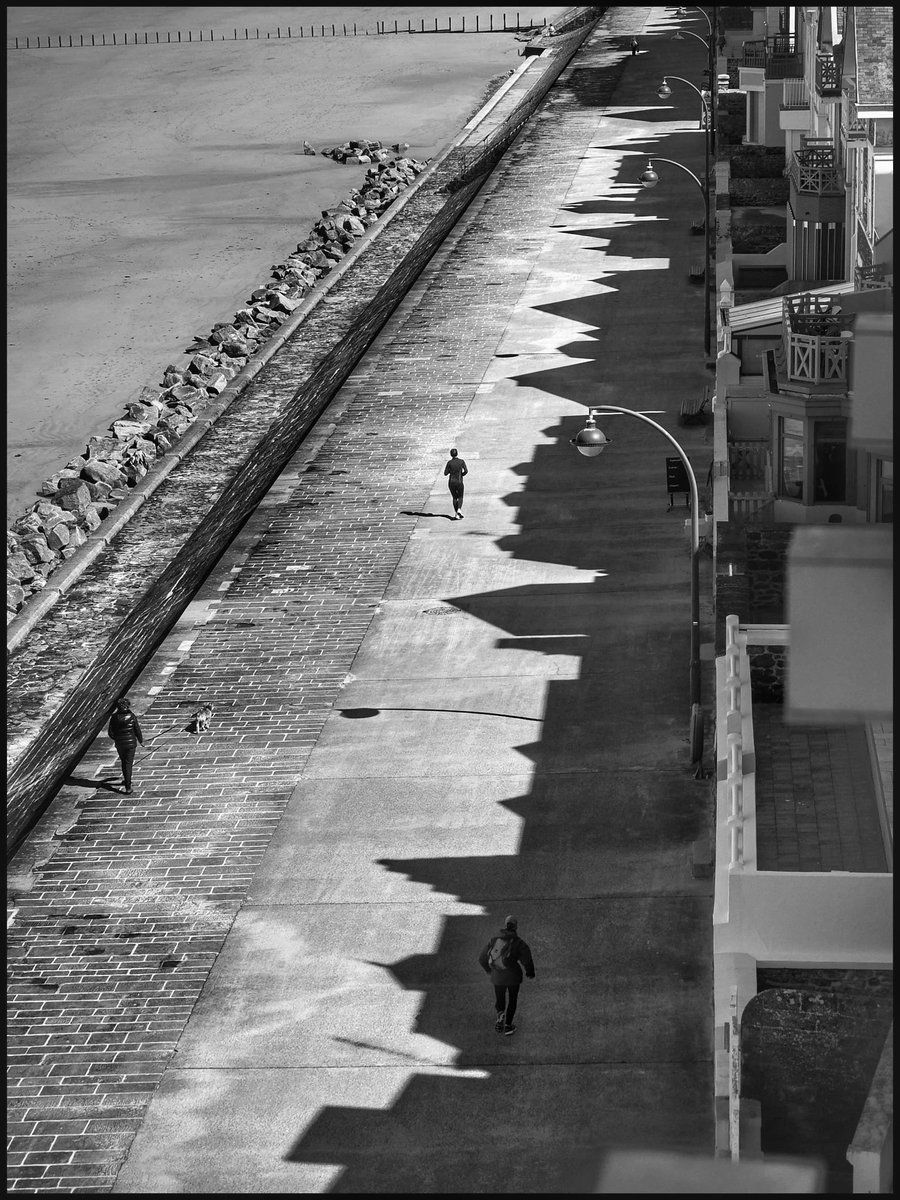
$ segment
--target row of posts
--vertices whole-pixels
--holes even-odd
[[[90,37],[89,45],[129,45],[129,35],[126,31],[118,42],[116,33],[110,35],[112,41],[107,42],[107,35],[78,35],[78,42],[73,41],[76,35],[57,35],[57,48],[63,47],[64,36],[68,38],[68,47],[86,45],[85,38]],[[192,31],[188,31],[184,39],[181,32],[166,32],[164,37],[157,31],[152,39],[149,33],[144,33],[142,43],[138,33],[131,33],[132,44],[170,44],[191,43],[193,39]],[[376,35],[382,35],[414,32],[410,19],[405,31],[395,19],[391,30],[386,21],[376,21]],[[347,24],[330,26],[332,37],[337,36],[340,29],[345,36],[369,35],[368,29],[359,30],[354,22],[351,29]],[[463,14],[455,31],[453,27],[453,18],[448,15],[446,30],[439,27],[439,18],[434,18],[434,32],[466,32],[466,18]],[[507,25],[507,13],[502,15],[502,28],[498,25],[498,32],[517,32],[521,30],[520,14],[516,13],[515,25]],[[490,13],[488,26],[481,28],[479,15],[475,15],[475,32],[494,32],[494,16]],[[15,36],[15,49],[32,48],[30,35],[23,38]],[[302,25],[298,32],[287,26],[284,35],[287,39],[307,36]],[[282,39],[282,28],[278,27],[275,34],[265,32],[265,39]],[[433,32],[425,26],[425,18],[421,18],[419,33]],[[319,37],[328,36],[327,26],[321,24]],[[42,48],[41,36],[36,36],[34,48]],[[53,47],[53,39],[48,34],[45,48]],[[216,41],[214,31],[210,30],[206,41]],[[315,26],[310,26],[308,37],[316,37]],[[233,41],[239,40],[239,29],[233,29]],[[204,30],[199,30],[198,41],[204,42]],[[539,24],[543,29],[547,23],[545,18],[541,18]],[[249,28],[244,28],[245,40],[249,40]],[[260,40],[260,31],[257,27],[254,40]],[[218,40],[226,41],[226,36],[223,32]],[[530,29],[536,26],[530,23],[526,28]]]
[[[726,617],[725,638],[726,676],[725,681],[726,707],[726,792],[728,804],[727,824],[730,831],[730,870],[740,866],[743,860],[743,778],[742,755],[742,719],[741,650],[737,641],[739,626],[739,617],[733,614]]]

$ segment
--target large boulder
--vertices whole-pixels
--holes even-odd
[[[17,583],[12,583],[8,582],[7,587],[7,611],[15,614],[24,603],[26,598],[26,594],[23,588]]]
[[[70,523],[73,514],[47,499],[42,499],[32,506],[31,511],[38,517],[45,532],[60,522]]]
[[[167,402],[167,406],[180,405],[185,405],[190,406],[197,402],[201,396],[199,389],[184,384],[176,387],[171,390],[168,395]]]
[[[86,482],[82,480],[64,479],[60,481],[60,488],[55,498],[55,502],[61,507],[71,512],[80,513],[90,504],[91,500],[90,492]]]
[[[82,515],[82,526],[90,532],[94,531],[102,524],[102,519],[98,511],[97,507],[92,504],[87,507]]]
[[[129,420],[117,420],[112,423],[110,427],[115,437],[121,440],[127,440],[147,432],[151,427],[151,422],[140,422]]]
[[[65,523],[61,522],[50,529],[47,535],[47,545],[51,551],[62,551],[64,547],[68,546],[71,535],[68,527]]]
[[[36,567],[43,563],[52,562],[55,558],[44,535],[36,532],[23,537],[22,542],[22,552],[31,564]]]
[[[209,394],[214,395],[220,394],[228,384],[228,380],[223,373],[220,372],[210,377],[206,384],[206,389]]]
[[[33,564],[20,548],[16,553],[9,555],[7,559],[7,577],[18,582],[27,582],[34,578],[35,573]]]
[[[97,483],[102,482],[112,487],[120,486],[126,481],[122,472],[114,463],[95,458],[87,460],[82,470],[81,475],[84,480],[90,483]]]

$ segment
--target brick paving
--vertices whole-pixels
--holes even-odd
[[[529,128],[340,393],[331,411],[336,423],[312,461],[302,449],[239,537],[243,554],[237,566],[217,568],[197,595],[207,620],[169,636],[133,690],[150,748],[135,769],[135,795],[126,798],[102,786],[117,774],[109,741],[99,737],[77,768],[82,783],[69,782],[11,868],[14,919],[8,935],[9,1189],[15,1191],[109,1192],[154,1092],[328,714],[336,704],[365,634],[414,530],[452,440],[466,415],[544,241],[526,231],[545,227],[558,210],[617,81],[619,66],[611,65],[554,109],[558,119]],[[215,705],[213,732],[195,738],[182,730],[194,705],[206,699]],[[620,37],[639,30],[647,10],[621,9],[609,21]],[[278,358],[284,377],[304,348],[287,345]],[[498,238],[508,247],[508,270],[495,275]]]
[[[757,854],[759,870],[887,872],[866,732],[862,727],[837,729],[786,726],[781,705],[754,705],[753,724],[757,766],[756,785]]]

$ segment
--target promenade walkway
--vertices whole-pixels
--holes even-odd
[[[702,170],[703,142],[690,96],[673,108],[655,99],[665,69],[699,79],[705,57],[699,42],[668,44],[668,9],[613,8],[601,22],[131,690],[149,743],[130,798],[118,794],[110,742],[100,736],[12,866],[10,1155],[12,1190],[109,1192],[525,1192],[591,1190],[610,1147],[713,1152],[711,881],[692,878],[691,843],[710,832],[712,791],[689,770],[689,552],[681,504],[667,512],[665,438],[627,416],[599,422],[614,442],[600,460],[580,457],[569,443],[594,402],[650,411],[687,449],[702,480],[712,455],[709,428],[677,429],[680,400],[712,379],[703,362],[701,290],[689,282],[700,194],[682,171],[646,192],[634,180],[653,152]],[[509,911],[534,952],[537,980],[524,984],[516,1036],[494,1033],[492,992],[475,959]],[[464,521],[453,521],[442,469],[452,445],[468,463]],[[712,704],[708,563],[701,566],[706,709]],[[210,731],[194,737],[183,730],[197,703],[214,705]]]

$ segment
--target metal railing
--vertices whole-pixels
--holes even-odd
[[[783,88],[781,109],[808,109],[810,105],[810,91],[805,79],[790,78],[783,80]]]

